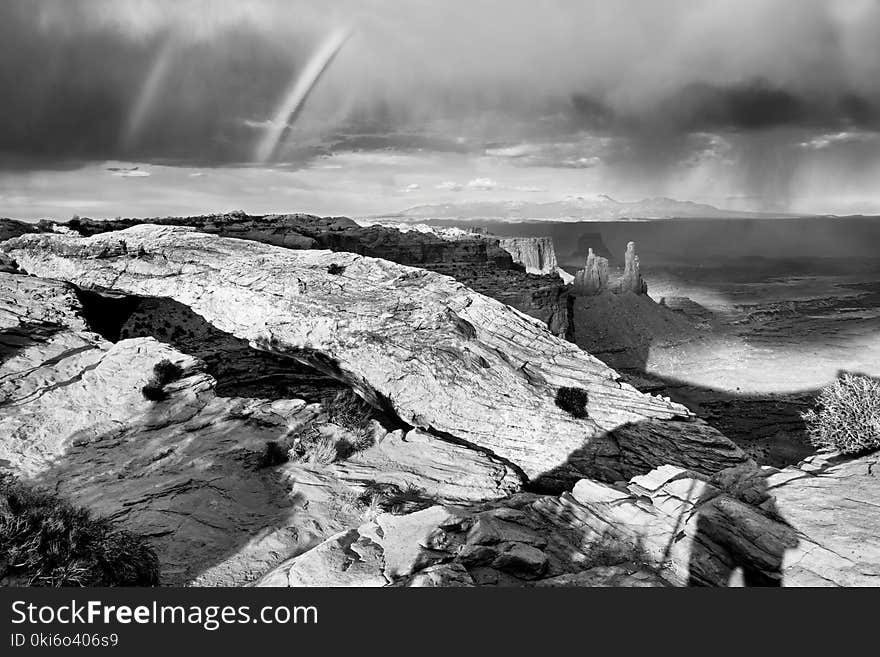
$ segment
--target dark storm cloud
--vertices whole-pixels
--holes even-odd
[[[282,51],[265,42],[254,48],[262,36],[251,28],[228,27],[217,34],[218,41],[203,40],[195,42],[182,40],[176,45],[173,65],[166,75],[140,135],[131,145],[123,144],[122,133],[144,79],[169,36],[167,27],[135,39],[129,34],[108,27],[41,29],[38,15],[28,9],[40,3],[9,3],[0,7],[0,86],[4,97],[0,127],[0,152],[38,158],[44,162],[121,157],[144,159],[212,162],[247,158],[243,148],[253,133],[241,119],[265,112],[266,101],[290,76],[291,50]]]
[[[777,131],[764,147],[789,149],[810,137],[793,131],[825,132],[876,128],[880,114],[880,5],[873,0],[743,0],[739,1],[629,0],[588,2],[477,0],[462,3],[247,0],[231,3],[196,0],[5,0],[0,7],[0,160],[20,164],[29,156],[53,163],[108,158],[214,164],[249,160],[255,141],[292,77],[327,31],[348,23],[356,31],[298,121],[283,160],[303,160],[339,149],[424,149],[504,153],[519,144],[533,145],[514,157],[520,164],[592,168],[597,160],[643,170],[686,165],[706,151],[701,133],[744,134]],[[600,145],[569,139],[583,132],[617,141]],[[744,157],[768,157],[747,140]]]

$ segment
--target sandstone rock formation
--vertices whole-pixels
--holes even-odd
[[[560,497],[518,494],[504,500],[472,506],[436,506],[402,517],[384,514],[356,528],[337,534],[307,553],[284,562],[258,581],[261,586],[468,586],[480,585],[593,586],[743,585],[776,586],[876,586],[880,580],[880,543],[874,530],[880,517],[877,504],[880,488],[871,474],[877,456],[843,462],[809,462],[783,471],[742,466],[722,471],[710,479],[673,466],[662,466],[623,485],[611,486],[584,479]]]
[[[54,234],[24,235],[1,246],[29,273],[66,280],[84,288],[170,298],[189,307],[213,326],[265,350],[299,360],[354,386],[377,406],[387,409],[408,425],[484,448],[521,468],[528,477],[555,488],[583,474],[612,479],[626,478],[667,462],[710,472],[749,460],[741,450],[697,420],[684,407],[640,393],[619,381],[615,372],[570,343],[551,336],[539,323],[446,277],[354,254],[281,249],[252,242],[215,237],[179,227],[146,225],[86,239]],[[589,392],[589,419],[577,420],[554,405],[554,397],[559,386],[579,386]],[[344,268],[340,274],[327,271],[334,264]]]
[[[295,397],[270,399],[248,396],[254,388],[246,378],[239,389],[228,379],[225,391],[204,370],[204,363],[152,338],[142,337],[110,342],[92,331],[76,290],[66,283],[20,275],[0,275],[0,465],[151,539],[161,560],[161,583],[245,584],[282,560],[297,554],[344,527],[361,522],[358,498],[372,484],[416,490],[426,499],[459,503],[501,498],[519,489],[521,480],[515,469],[484,453],[419,432],[381,431],[376,445],[326,466],[290,462],[273,468],[259,466],[268,442],[288,440],[323,420],[322,406]],[[140,392],[161,360],[173,361],[182,368],[182,378],[165,386],[166,400],[150,401]],[[223,354],[240,360],[242,353],[224,350],[226,344],[208,336],[199,349],[218,346]],[[288,394],[295,382],[291,376],[281,389]]]
[[[880,581],[880,545],[872,528],[880,519],[877,503],[880,498],[880,487],[871,473],[876,457],[816,464],[815,459],[782,470],[742,467],[720,472],[708,480],[675,467],[664,467],[632,480],[625,491],[592,482],[580,481],[571,494],[588,513],[578,516],[596,532],[612,532],[620,541],[638,541],[653,563],[664,566],[664,577],[675,584],[727,585],[731,583],[796,586],[837,585],[876,586]]]
[[[505,500],[473,507],[435,506],[404,516],[383,514],[357,528],[341,532],[308,552],[275,568],[257,582],[257,586],[529,586],[613,585],[662,586],[669,585],[646,565],[633,560],[641,557],[630,545],[616,546],[584,533],[571,499],[519,494]]]
[[[629,242],[626,249],[625,256],[624,272],[619,284],[620,291],[643,295],[647,295],[647,285],[641,276],[639,259],[635,252],[635,242]]]
[[[601,362],[548,333],[538,322],[441,275],[349,253],[282,248],[204,234],[180,227],[140,226],[84,239],[70,234],[23,235],[0,246],[25,272],[0,274],[0,465],[151,538],[162,561],[162,583],[213,585],[493,586],[866,585],[880,584],[879,498],[876,455],[853,459],[824,453],[788,469],[759,468],[726,438],[675,403],[638,393]],[[310,432],[346,432],[328,417],[324,400],[353,385],[377,407],[369,445],[328,462],[264,463],[267,444],[292,445]],[[588,419],[577,420],[554,406],[559,386],[583,387],[589,393]],[[164,398],[151,401],[141,392],[157,362],[177,363],[182,374],[163,389]],[[612,300],[652,304],[646,296],[607,293],[577,299],[580,304]],[[533,491],[522,493],[525,476]]]
[[[569,330],[568,296],[555,271],[545,275],[528,274],[523,265],[515,263],[511,255],[499,245],[499,240],[474,231],[447,228],[441,229],[420,225],[405,227],[374,224],[363,227],[347,217],[320,217],[304,214],[252,216],[241,211],[223,214],[155,219],[123,219],[108,221],[81,219],[65,224],[85,236],[114,231],[146,223],[165,225],[190,226],[203,232],[297,249],[323,248],[360,254],[427,269],[451,276],[482,293],[500,300],[545,323],[555,335],[565,336]],[[43,231],[52,230],[52,225],[47,223],[40,226]],[[10,237],[22,233],[9,233]]]
[[[499,238],[501,248],[509,252],[515,262],[524,266],[527,273],[543,275],[555,275],[558,265],[552,238],[546,237],[518,237],[514,238]]]
[[[582,296],[589,296],[603,293],[608,290],[608,259],[596,255],[591,247],[586,258],[585,267],[577,272],[574,283],[574,294]]]

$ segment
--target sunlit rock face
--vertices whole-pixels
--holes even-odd
[[[485,453],[414,430],[389,431],[374,421],[374,445],[324,466],[292,462],[269,467],[260,464],[269,442],[288,445],[316,425],[330,430],[325,406],[296,396],[323,388],[322,375],[294,361],[245,346],[164,300],[117,298],[101,304],[66,282],[0,273],[0,466],[147,537],[158,551],[162,584],[242,585],[248,583],[284,559],[297,554],[344,527],[361,522],[354,500],[372,485],[418,490],[420,495],[453,504],[502,498],[518,490],[522,480],[516,469]],[[179,377],[164,386],[162,399],[147,399],[142,390],[163,360],[180,367]],[[173,347],[172,342],[209,359],[232,361],[219,368]],[[107,339],[97,332],[116,332],[116,340]],[[142,337],[124,337],[137,331]]]
[[[500,247],[510,253],[516,263],[523,265],[528,273],[546,275],[552,275],[556,273],[558,265],[555,251],[552,239],[548,237],[521,237],[516,238],[500,238]]]
[[[520,467],[526,476],[548,487],[557,487],[585,474],[615,481],[667,462],[709,472],[748,460],[744,453],[677,404],[640,393],[622,382],[613,370],[567,341],[554,337],[544,325],[449,278],[429,272],[350,253],[284,249],[248,241],[221,238],[179,227],[145,225],[85,239],[58,234],[24,235],[2,246],[29,273],[68,281],[92,290],[111,289],[127,294],[170,298],[186,306],[216,328],[262,349],[298,359],[359,389],[365,397],[387,409],[409,425],[479,446]],[[583,387],[589,394],[588,419],[576,419],[555,405],[556,390],[563,386]]]
[[[875,532],[880,487],[871,472],[877,457],[847,459],[828,454],[782,470],[745,465],[723,470],[709,478],[668,464],[612,486],[584,478],[559,497],[521,493],[502,500],[467,506],[435,506],[401,517],[386,514],[331,537],[314,548],[275,567],[257,582],[262,586],[740,586],[876,586],[880,580],[880,543]]]
[[[624,270],[623,275],[618,284],[620,291],[643,295],[647,294],[647,285],[641,276],[639,258],[635,251],[635,242],[629,242],[626,249],[624,263]]]
[[[565,288],[555,269],[541,274],[528,273],[524,265],[514,261],[513,255],[499,245],[499,240],[479,232],[423,226],[361,225],[346,217],[321,217],[303,214],[252,216],[242,212],[224,214],[154,219],[124,219],[109,221],[83,219],[65,224],[85,236],[119,230],[146,223],[189,226],[203,232],[295,249],[320,248],[359,254],[426,269],[451,276],[479,292],[500,300],[545,323],[555,335],[566,336],[570,327],[569,305]],[[555,261],[551,244],[541,257]],[[40,229],[51,230],[53,225],[45,224]]]
[[[148,536],[158,549],[164,584],[423,586],[523,585],[528,586],[807,585],[876,585],[878,578],[876,457],[846,458],[827,453],[786,469],[758,468],[725,438],[674,403],[634,392],[605,366],[520,313],[441,275],[352,254],[282,248],[212,236],[177,227],[143,226],[87,239],[67,234],[25,235],[3,244],[2,250],[33,275],[0,273],[0,457],[3,466]],[[320,397],[324,386],[356,387],[398,425],[375,424],[373,445],[326,465],[291,462],[265,467],[259,464],[268,442],[289,440],[327,417],[323,405],[297,395]],[[378,489],[419,491],[411,510],[366,515],[353,501]],[[554,394],[561,385],[583,387],[589,395],[587,419],[576,419],[554,406]],[[162,401],[150,401],[141,391],[163,359],[181,367]],[[581,300],[623,299],[650,303],[643,295],[603,293]],[[556,488],[554,495],[520,492],[526,475],[534,488]]]
[[[639,257],[635,254],[635,242],[628,242],[624,257],[624,270],[619,279],[609,285],[609,262],[607,258],[597,255],[591,247],[588,249],[584,268],[577,272],[574,283],[574,294],[582,296],[590,296],[600,294],[610,290],[619,293],[629,292],[639,295],[647,295],[647,285],[641,275]]]

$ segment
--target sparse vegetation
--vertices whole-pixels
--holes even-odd
[[[342,274],[345,270],[345,266],[335,263],[331,263],[327,268],[327,272],[332,275],[337,275]]]
[[[266,444],[266,450],[260,457],[257,467],[270,467],[285,462],[290,458],[297,462],[312,465],[327,465],[339,459],[344,459],[373,445],[374,437],[372,422],[374,413],[373,408],[350,389],[339,393],[329,402],[324,403],[325,419],[316,418],[304,426],[292,427],[279,441],[271,441]]]
[[[318,436],[309,446],[304,459],[311,465],[328,465],[337,459],[338,454],[336,441],[332,437],[326,436]]]
[[[126,531],[115,530],[110,520],[93,518],[88,510],[74,506],[53,495],[39,491],[8,474],[0,474],[0,577],[31,586],[154,586],[159,582],[158,560],[152,546],[142,537]]]
[[[290,452],[297,462],[312,465],[327,465],[336,460],[339,455],[336,446],[336,441],[333,437],[323,434],[319,429],[318,425],[311,423],[302,429],[294,440]]]
[[[630,543],[608,532],[605,532],[595,538],[584,551],[586,558],[584,562],[588,568],[600,566],[612,566],[628,562],[639,564],[653,568],[655,565],[639,539],[636,543]]]
[[[150,381],[142,387],[141,391],[144,398],[150,401],[157,402],[165,400],[168,396],[163,387],[152,381]]]
[[[352,491],[340,492],[329,499],[329,504],[334,511],[341,516],[345,517],[347,522],[370,522],[383,512],[379,504],[379,500],[377,495],[367,496],[363,495],[359,495]]]
[[[411,513],[425,509],[437,504],[437,500],[430,496],[422,489],[410,484],[403,488],[391,483],[372,483],[367,486],[364,493],[359,496],[359,502],[363,505],[368,505],[382,511],[398,515]]]
[[[369,448],[373,443],[373,432],[371,424],[374,414],[373,408],[352,390],[344,390],[336,394],[333,400],[325,405],[328,417],[328,421],[344,429],[351,436],[342,440],[337,447],[341,457],[345,458],[353,453]]]
[[[880,449],[880,380],[868,376],[845,373],[833,383],[823,388],[818,398],[816,408],[803,414],[808,436],[813,445],[820,448],[833,448],[845,454],[858,454]]]
[[[586,407],[588,403],[589,399],[587,391],[581,388],[569,387],[562,387],[558,389],[555,400],[556,405],[576,418],[588,418],[588,413]]]
[[[154,365],[153,376],[149,382],[142,387],[141,391],[144,397],[151,401],[157,402],[165,400],[168,396],[164,388],[168,384],[181,378],[183,371],[181,367],[167,359],[165,359]]]
[[[164,359],[154,366],[154,378],[159,385],[165,385],[180,379],[183,373],[183,371],[181,367],[167,359]]]

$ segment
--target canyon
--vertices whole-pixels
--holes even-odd
[[[158,549],[164,584],[293,586],[608,585],[654,586],[759,583],[858,585],[877,583],[878,546],[872,532],[880,497],[872,472],[876,457],[844,459],[828,453],[782,469],[761,464],[682,404],[639,391],[607,363],[637,359],[645,341],[699,330],[680,309],[685,302],[654,303],[647,295],[634,247],[628,250],[620,281],[612,281],[607,260],[593,252],[569,287],[557,275],[526,272],[550,261],[546,244],[519,242],[511,254],[496,237],[464,231],[409,231],[305,215],[234,215],[32,226],[4,225],[6,271],[0,273],[0,432],[1,466],[148,537]],[[154,401],[141,393],[158,363],[177,363],[182,374]],[[358,449],[352,427],[332,411],[346,394],[368,408]],[[297,449],[318,435],[337,446],[330,460],[292,458]],[[563,388],[582,389],[587,402],[580,418],[557,405]],[[292,457],[266,463],[269,444],[279,445]]]

